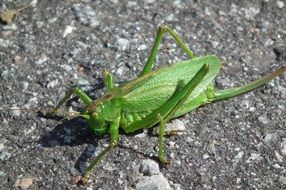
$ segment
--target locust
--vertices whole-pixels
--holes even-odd
[[[99,163],[102,158],[118,144],[119,138],[119,128],[126,133],[131,133],[143,129],[147,129],[157,125],[159,126],[158,143],[158,157],[161,163],[169,163],[165,157],[164,146],[165,124],[170,120],[182,116],[191,111],[201,106],[211,103],[231,98],[246,93],[259,87],[286,71],[285,66],[255,81],[242,86],[226,89],[216,89],[213,81],[221,67],[221,61],[215,55],[197,56],[191,50],[182,40],[176,32],[167,25],[160,25],[150,54],[138,78],[132,80],[126,83],[116,86],[114,84],[112,74],[106,71],[103,74],[103,80],[106,91],[104,95],[96,100],[92,100],[84,91],[77,87],[74,87],[70,89],[56,107],[47,113],[49,115],[56,114],[62,105],[73,95],[77,96],[84,105],[84,109],[78,115],[84,119],[92,132],[98,135],[109,134],[110,138],[109,145],[101,152],[97,156],[84,171],[81,181],[83,183],[87,183],[94,167]],[[183,51],[187,55],[189,59],[185,61],[180,61],[174,64],[154,70],[152,70],[160,44],[165,33],[169,33],[176,43]]]

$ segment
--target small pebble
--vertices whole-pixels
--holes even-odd
[[[21,85],[22,85],[23,90],[26,91],[28,89],[29,83],[25,81],[22,81]]]
[[[182,190],[182,188],[180,184],[176,183],[174,185],[173,183],[174,190]]]
[[[277,164],[272,165],[272,167],[276,169],[280,169],[282,167],[280,165],[276,163]]]
[[[120,66],[115,72],[116,75],[121,76],[123,74],[123,70]]]
[[[8,80],[9,76],[9,70],[4,70],[3,72],[2,70],[1,77],[2,79],[7,80]]]
[[[76,16],[79,21],[84,25],[88,26],[95,27],[99,25],[99,21],[97,17],[96,13],[92,7],[88,5],[76,4],[73,5],[73,6],[75,13]]]
[[[19,178],[21,179],[17,179],[14,185],[16,187],[20,187],[22,189],[27,189],[31,186],[33,185],[33,180],[34,182],[35,178]]]
[[[280,180],[282,184],[286,185],[286,176],[280,176]]]
[[[66,26],[66,27],[63,33],[63,37],[64,39],[67,35],[72,33],[72,31],[76,28],[73,26],[70,25]]]
[[[211,44],[213,48],[217,48],[217,47],[219,44],[220,43],[216,41],[212,41]]]
[[[282,140],[281,147],[281,151],[282,155],[286,156],[286,138],[283,138]]]
[[[244,8],[245,13],[245,17],[249,19],[251,19],[255,17],[260,11],[260,8],[256,7],[249,7],[245,9]]]
[[[246,163],[249,163],[262,160],[263,159],[261,155],[262,154],[255,153],[251,153],[249,157],[246,161]]]
[[[12,155],[11,154],[11,153],[5,151],[1,151],[0,157],[0,161],[5,161],[9,159],[9,157],[10,159]]]
[[[279,152],[275,150],[275,152],[274,150],[275,156],[278,162],[283,162],[283,157],[278,153]]]
[[[139,45],[138,50],[140,51],[148,49],[146,48],[148,47],[144,44],[140,44],[142,45]]]
[[[155,2],[155,0],[145,0],[147,1],[145,2],[150,4]]]
[[[183,121],[179,119],[176,119],[166,124],[165,130],[165,134],[168,134],[181,135],[186,131],[186,127]],[[153,129],[153,133],[154,135],[158,135],[159,133],[159,128],[158,126]]]
[[[50,89],[54,88],[58,83],[58,79],[50,81],[47,85],[47,88]]]
[[[15,104],[10,108],[13,110],[12,113],[13,115],[18,117],[19,116],[21,115],[21,111],[20,108],[18,108]]]
[[[144,176],[140,178],[138,183],[136,185],[136,190],[170,190],[172,189],[169,184],[168,180],[162,175],[153,175],[151,176]]]
[[[203,155],[203,159],[205,160],[209,158],[210,157],[207,153]]]
[[[160,174],[159,165],[155,161],[148,159],[147,160],[143,160],[140,166],[139,171],[141,173],[144,175],[149,175],[147,176],[156,175]]]
[[[34,63],[38,64],[36,65],[40,65],[44,63],[48,60],[48,57],[44,55]]]
[[[258,119],[262,124],[266,124],[269,123],[269,120],[266,115],[261,115],[263,116],[259,116]]]
[[[124,38],[119,38],[117,41],[118,48],[123,51],[129,48],[129,40]]]
[[[270,134],[266,134],[264,138],[264,142],[267,144],[274,143],[276,142],[278,138],[278,134],[276,133],[268,133]]]
[[[21,56],[17,55],[13,58],[15,59],[13,60],[15,64],[20,64],[22,60]]]
[[[234,158],[233,157],[232,161],[234,164],[235,165],[240,161],[244,154],[244,152],[240,151],[239,153],[238,151],[238,155],[237,153]]]
[[[285,5],[286,4],[282,1],[277,0],[279,1],[277,1],[277,5],[279,8],[283,8]]]

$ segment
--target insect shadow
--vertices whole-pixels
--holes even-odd
[[[49,131],[45,130],[44,134],[40,140],[41,146],[45,147],[67,146],[72,147],[87,144],[89,145],[83,150],[81,154],[77,159],[74,166],[78,171],[82,172],[83,169],[81,165],[85,165],[89,158],[93,156],[98,146],[98,140],[102,138],[101,136],[95,135],[90,132],[86,123],[79,117],[75,117],[71,119],[68,119],[60,115],[61,114],[48,116],[45,112],[40,111],[37,113],[39,118],[44,118],[50,120],[58,121],[60,124],[56,125],[53,129]],[[87,92],[90,94],[102,88],[103,84],[100,84],[89,86]],[[67,102],[67,107],[71,107],[73,103],[78,101],[78,97],[74,97]],[[80,109],[79,107],[75,109]]]
[[[91,134],[88,129],[84,121],[81,119],[77,117],[67,121],[63,122],[56,126],[50,131],[45,133],[45,135],[40,139],[40,143],[45,147],[67,146],[70,147],[79,146],[84,144],[88,144],[93,146],[96,147],[98,146],[98,139],[100,138],[95,138],[94,139],[95,135]],[[87,146],[78,158],[74,166],[78,171],[81,171],[80,165],[87,162],[87,161],[96,150],[97,149],[92,149]],[[49,118],[57,120],[61,118],[62,117],[57,116],[56,118]]]
[[[58,125],[54,127],[51,131],[45,133],[41,139],[39,143],[44,147],[69,146],[69,147],[78,146],[86,144],[88,145],[86,147],[78,157],[74,165],[75,169],[80,172],[83,173],[88,161],[94,157],[96,153],[99,141],[104,141],[104,138],[108,139],[108,135],[103,136],[99,136],[90,132],[87,125],[84,120],[79,117],[77,117],[70,120],[64,121]],[[133,149],[132,147],[124,145],[119,142],[118,148],[122,149],[126,149],[130,151],[134,152],[143,158],[148,158],[153,160],[158,161],[158,159],[154,154],[153,156],[143,151],[137,149]],[[38,113],[39,117],[41,117],[60,121],[64,119],[63,117],[59,116],[46,117],[43,113]],[[131,134],[127,134],[120,130],[121,135],[129,136],[131,137],[142,132],[143,131],[137,131]],[[153,135],[148,133],[148,137]]]

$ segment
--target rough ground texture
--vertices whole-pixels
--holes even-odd
[[[185,1],[131,1],[47,0],[31,1],[13,0],[0,0],[1,10],[21,7],[29,4],[33,7],[22,10],[9,25],[0,25],[0,107],[5,109],[0,112],[0,186],[4,189],[18,188],[43,189],[78,189],[76,182],[94,155],[104,148],[108,142],[108,137],[99,138],[89,133],[84,122],[78,117],[66,122],[62,117],[46,118],[40,112],[55,105],[70,86],[81,86],[93,98],[99,97],[103,93],[101,71],[106,69],[113,73],[116,84],[136,77],[146,60],[159,25],[165,23],[175,29],[197,55],[213,54],[218,56],[224,64],[215,82],[220,89],[244,84],[286,64],[286,19],[285,14],[286,2],[282,0],[242,1],[200,1],[195,0]],[[252,92],[230,100],[209,105],[199,109],[179,119],[187,126],[183,135],[166,138],[166,153],[172,161],[168,167],[160,167],[160,171],[171,187],[177,189],[286,189],[286,183],[286,106],[286,78],[284,74],[262,87]],[[101,189],[135,189],[142,175],[139,170],[142,160],[153,159],[156,154],[157,138],[153,135],[139,131],[136,135],[120,135],[120,145],[106,156],[94,170],[88,188]],[[157,60],[156,67],[187,59],[171,38],[167,34]],[[73,99],[62,110],[81,110],[81,104],[77,99]],[[7,108],[24,108],[33,110],[9,111]],[[41,111],[34,109],[40,107]]]

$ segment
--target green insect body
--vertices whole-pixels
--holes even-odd
[[[134,115],[141,115],[145,116],[153,112],[169,100],[171,96],[174,92],[177,87],[179,80],[184,84],[190,81],[205,63],[208,63],[209,67],[209,71],[204,78],[193,91],[188,97],[186,101],[183,104],[171,117],[172,118],[178,117],[194,109],[200,105],[204,104],[208,102],[208,98],[205,92],[209,90],[208,86],[212,85],[212,81],[218,72],[220,67],[220,62],[216,57],[212,56],[206,56],[204,57],[200,57],[178,63],[171,66],[160,69],[153,72],[155,75],[139,87],[138,87],[124,95],[121,102],[124,115],[130,115],[134,119],[126,123],[122,123],[123,125],[122,129],[126,132],[133,132],[141,128],[142,125],[136,125],[136,122],[142,121],[142,117],[136,120]],[[191,68],[190,65],[194,65]],[[196,99],[198,101],[193,101]],[[131,125],[133,127],[128,127]]]
[[[276,71],[258,80],[243,86],[224,90],[216,90],[213,84],[213,80],[220,70],[221,64],[220,60],[215,56],[208,56],[196,57],[192,51],[187,47],[176,33],[166,25],[160,26],[150,55],[139,77],[125,84],[115,87],[110,73],[105,72],[103,77],[105,86],[107,91],[102,97],[94,101],[79,88],[71,89],[55,108],[48,114],[55,114],[73,93],[80,98],[86,107],[79,115],[85,119],[91,131],[98,135],[102,135],[108,133],[110,136],[110,145],[96,157],[86,169],[81,182],[86,183],[94,166],[100,161],[105,154],[118,144],[119,128],[128,133],[142,129],[152,127],[159,123],[159,157],[160,161],[165,162],[163,141],[165,132],[165,125],[170,119],[179,117],[195,109],[200,106],[213,102],[227,99],[247,92],[259,87],[286,71],[286,67],[283,67]],[[154,63],[158,48],[165,32],[168,32],[189,57],[190,59],[186,61],[181,61],[175,64],[152,71],[152,67]]]

